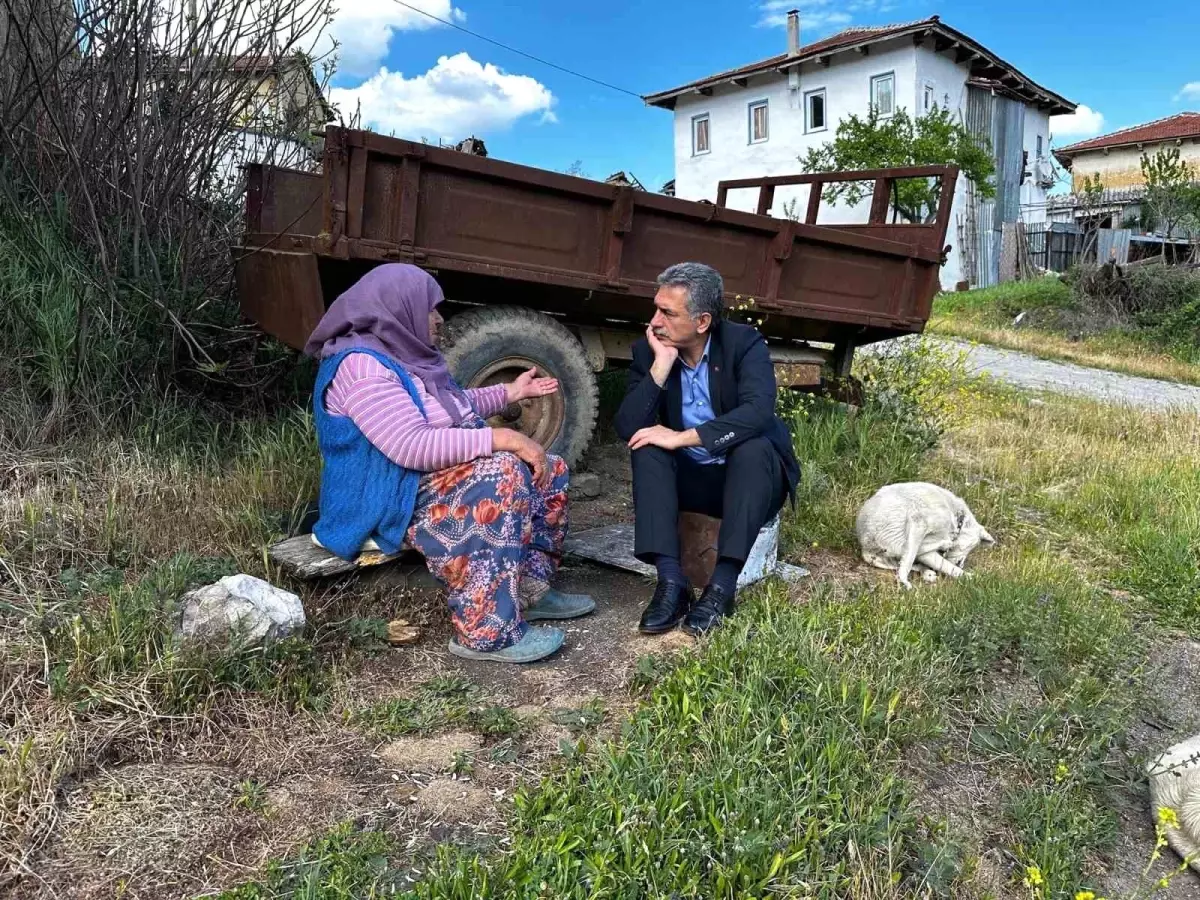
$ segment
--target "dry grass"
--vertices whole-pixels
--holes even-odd
[[[494,839],[516,788],[551,768],[580,737],[611,732],[632,702],[623,689],[635,662],[636,635],[595,635],[563,669],[470,671],[480,718],[462,723],[475,734],[436,765],[410,760],[357,719],[362,710],[418,694],[422,683],[464,674],[444,650],[449,625],[439,595],[404,591],[383,573],[318,587],[290,583],[268,565],[264,551],[314,495],[318,465],[309,418],[297,413],[269,422],[155,438],[148,434],[44,450],[22,449],[12,433],[0,436],[0,598],[0,892],[21,897],[186,897],[243,882],[306,840],[349,820],[405,837],[418,855],[430,853],[432,844],[457,834],[469,841]],[[302,642],[264,660],[189,660],[172,652],[173,603],[185,585],[236,569],[269,578],[301,593],[311,626]],[[396,650],[378,640],[379,626],[398,614],[422,625],[422,645]],[[552,723],[560,708],[575,705],[570,727]],[[447,811],[460,792],[473,807]],[[537,715],[513,711],[539,703]],[[584,687],[598,691],[601,712]]]
[[[1107,333],[1087,336],[1077,341],[1052,333],[1031,328],[1014,328],[983,322],[958,314],[932,317],[929,322],[928,332],[935,335],[945,335],[1026,353],[1040,358],[1066,362],[1133,375],[1200,386],[1200,365],[1182,360],[1133,340],[1128,335]]]
[[[1200,566],[1193,549],[1200,544],[1200,417],[1186,412],[1162,413],[1055,396],[1040,401],[1012,392],[995,392],[966,400],[962,412],[969,425],[956,431],[935,469],[939,476],[964,483],[967,496],[981,508],[975,511],[1007,534],[1066,554],[1098,583],[1125,590],[1150,606],[1159,621],[1198,632],[1200,619]]]
[[[893,453],[889,420],[866,415],[847,425],[813,415],[804,421],[811,507],[792,524],[794,554],[818,576],[797,595],[753,598],[744,627],[715,649],[679,637],[645,642],[632,633],[639,602],[625,580],[558,663],[519,671],[463,668],[444,653],[445,622],[431,604],[363,581],[303,594],[313,627],[301,662],[259,673],[225,666],[188,694],[172,693],[185,666],[148,642],[165,623],[153,617],[132,630],[113,626],[113,611],[138,611],[134,598],[161,600],[218,557],[246,571],[268,574],[261,550],[311,494],[316,468],[308,427],[297,419],[203,441],[184,454],[112,442],[53,457],[9,452],[0,468],[5,491],[0,519],[0,633],[6,660],[0,684],[0,867],[21,876],[21,896],[187,896],[258,879],[268,859],[290,858],[298,845],[347,820],[393,837],[401,887],[426,864],[437,841],[486,850],[503,837],[515,791],[562,767],[578,835],[587,834],[584,811],[608,802],[588,781],[578,739],[642,740],[655,757],[630,752],[613,784],[634,808],[674,765],[750,823],[755,805],[773,805],[772,790],[728,792],[724,781],[735,768],[747,778],[761,763],[755,742],[785,726],[829,736],[829,753],[870,752],[874,769],[851,769],[837,787],[868,816],[894,806],[888,766],[897,765],[926,804],[918,827],[895,823],[878,843],[846,858],[845,897],[1012,896],[1015,861],[1041,815],[1055,809],[1065,823],[1061,845],[1045,864],[1063,884],[1102,868],[1081,855],[1107,820],[1082,786],[1034,805],[1021,790],[1042,784],[1065,745],[1086,768],[1123,729],[1135,691],[1118,678],[1133,642],[1127,615],[1150,637],[1154,621],[1197,622],[1188,549],[1200,543],[1200,417],[1154,414],[1056,398],[1036,404],[1014,393],[970,391],[954,397],[959,424],[931,457]],[[900,595],[887,578],[830,549],[860,497],[883,478],[904,475],[939,480],[965,495],[1002,545],[971,559],[978,585]],[[370,624],[399,613],[422,624],[426,641],[401,651],[372,648]],[[853,696],[861,679],[878,691],[900,678],[899,715],[884,729]],[[1019,707],[1039,710],[1032,723],[1072,720],[1075,731],[1046,730],[1023,746]],[[1065,716],[1077,680],[1090,678],[1101,700]],[[808,700],[848,692],[851,700],[797,719]],[[1007,729],[1005,743],[980,749],[969,740],[980,728]],[[701,733],[705,750],[684,760],[675,755],[681,735]],[[745,741],[730,743],[719,723],[741,708]],[[670,687],[635,707],[626,686],[663,684]],[[321,864],[354,855],[343,839],[330,838]],[[75,620],[107,624],[72,640]],[[832,840],[824,862],[841,861],[847,846]],[[470,701],[459,705],[455,677],[470,681]],[[694,706],[709,692],[710,729]],[[642,716],[643,735],[623,730],[629,716]],[[704,821],[679,821],[689,841]],[[936,830],[943,815],[964,834]],[[925,730],[945,714],[940,740]],[[649,651],[671,661],[638,662]],[[182,549],[192,562],[167,564]]]
[[[262,548],[297,505],[310,497],[315,470],[305,428],[288,419],[272,426],[209,436],[211,442],[184,453],[163,453],[115,441],[84,446],[74,453],[0,452],[0,638],[4,659],[0,685],[0,747],[0,870],[21,873],[60,823],[55,793],[65,775],[79,777],[124,754],[157,759],[180,741],[192,741],[212,720],[199,697],[193,709],[164,709],[160,690],[166,670],[179,663],[146,644],[121,643],[126,638],[158,639],[170,621],[120,621],[116,611],[134,609],[135,603],[117,604],[112,598],[136,598],[156,564],[184,551],[196,560],[230,558],[230,564],[260,574],[264,569]],[[216,711],[219,718],[239,718],[229,706]]]

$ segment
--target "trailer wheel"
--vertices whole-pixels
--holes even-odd
[[[453,376],[465,389],[509,382],[532,366],[558,380],[561,389],[554,395],[514,404],[488,424],[516,428],[573,466],[581,459],[593,436],[598,412],[598,392],[595,377],[581,343],[563,325],[548,316],[522,307],[483,307],[463,312],[447,322],[444,354]]]

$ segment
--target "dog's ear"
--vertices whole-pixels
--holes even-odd
[[[991,544],[997,543],[987,530],[980,526],[980,537],[983,542]]]

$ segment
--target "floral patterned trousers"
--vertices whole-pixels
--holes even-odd
[[[552,479],[544,491],[534,484],[531,471],[515,454],[503,452],[422,476],[407,541],[425,555],[429,570],[446,587],[458,644],[479,651],[499,650],[519,642],[527,630],[521,610],[541,598],[558,566],[567,529],[567,489],[570,472],[561,457],[547,456]]]

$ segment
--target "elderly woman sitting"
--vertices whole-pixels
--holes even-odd
[[[444,296],[433,276],[412,265],[388,264],[373,269],[332,304],[310,338],[305,352],[321,360],[314,393],[315,422],[323,463],[315,541],[342,558],[353,559],[365,546],[396,554],[405,540],[424,555],[430,570],[447,589],[455,633],[448,650],[459,657],[526,663],[552,655],[564,641],[562,629],[527,624],[533,620],[576,618],[595,609],[591,597],[559,593],[548,584],[558,565],[567,527],[567,466],[531,439],[511,429],[490,429],[484,421],[515,401],[554,393],[558,383],[529,370],[511,384],[464,391],[455,384],[437,347],[442,319],[436,308]]]

